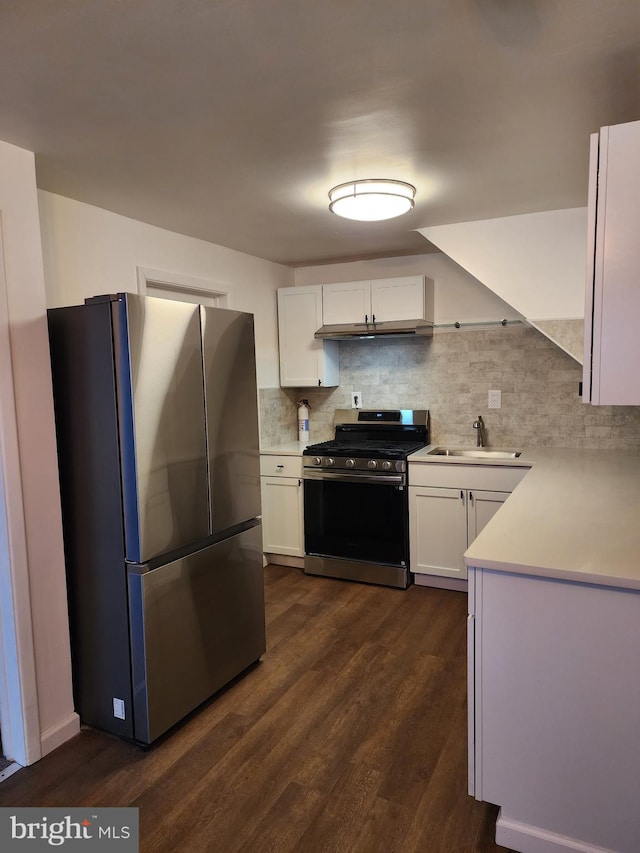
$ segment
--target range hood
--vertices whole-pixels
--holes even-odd
[[[377,337],[395,338],[400,337],[431,337],[433,333],[433,322],[421,319],[419,320],[393,321],[369,323],[337,324],[324,325],[315,332],[315,339],[344,340],[365,339]]]

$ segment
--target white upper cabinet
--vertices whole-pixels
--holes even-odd
[[[411,276],[373,280],[371,284],[371,309],[373,322],[400,321],[404,320],[421,319],[433,320],[433,316],[425,316],[425,281],[423,276]]]
[[[322,285],[323,305],[322,320],[325,325],[348,323],[369,322],[371,313],[371,282],[367,281],[344,282]]]
[[[335,386],[339,384],[339,356],[338,343],[331,341],[324,342],[314,338],[315,331],[322,325],[322,285],[281,288],[277,291],[278,304],[279,353],[280,361],[280,386],[285,387],[320,387]]]
[[[323,321],[325,325],[356,323],[390,322],[419,319],[433,320],[433,282],[428,280],[430,299],[425,300],[425,277],[419,275],[363,281],[343,282],[323,285]],[[426,301],[430,304],[430,311],[425,311]]]
[[[640,120],[630,123],[603,128],[591,137],[589,201],[589,222],[585,319],[585,350],[583,384],[583,400],[592,404],[609,405],[640,405],[640,336],[636,325],[640,312],[640,240],[638,236],[640,225]]]

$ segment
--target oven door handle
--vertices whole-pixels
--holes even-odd
[[[364,483],[380,485],[397,485],[402,486],[406,485],[405,474],[379,474],[331,472],[323,471],[312,469],[304,469],[303,474],[303,479],[308,480],[320,481],[324,480],[337,482]]]

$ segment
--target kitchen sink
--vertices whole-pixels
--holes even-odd
[[[430,451],[426,455],[485,459],[511,459],[519,457],[521,453],[520,451],[504,450],[494,450],[485,448],[469,449],[462,449],[437,447]]]

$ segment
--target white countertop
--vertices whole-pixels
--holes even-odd
[[[291,441],[275,446],[265,447],[260,449],[260,454],[269,455],[282,455],[301,456],[305,448],[309,446],[312,442],[307,442]]]
[[[527,465],[532,468],[465,553],[465,563],[469,566],[640,590],[640,453],[636,451],[610,450],[533,449],[524,451],[518,459],[494,461],[441,457],[425,458],[426,448],[411,456],[410,460],[435,464]]]
[[[465,563],[469,566],[640,590],[640,452],[624,450],[521,449],[521,456],[513,459],[471,459],[467,457],[428,457],[433,444],[409,456],[410,463],[444,465],[526,467],[531,469],[465,553]],[[293,441],[261,449],[261,454],[300,456],[309,443]]]

